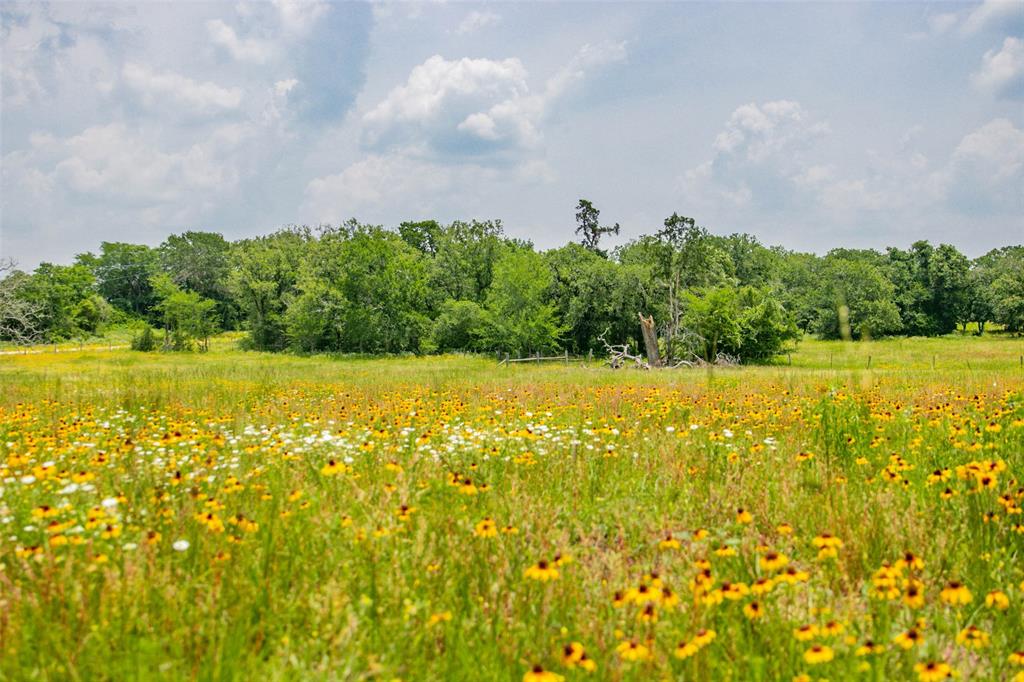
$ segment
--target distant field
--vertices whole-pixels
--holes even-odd
[[[222,338],[208,354],[149,354],[109,350],[0,356],[0,679],[421,680],[893,680],[1008,680],[1023,669],[1024,537],[1024,341],[1006,335],[841,343],[806,340],[777,366],[644,372],[574,364],[498,367],[492,358],[455,356],[370,359],[273,355],[233,350],[237,338]]]

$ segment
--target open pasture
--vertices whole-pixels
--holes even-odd
[[[1024,666],[1024,514],[1024,378],[1016,340],[946,339],[846,345],[806,341],[781,367],[619,373],[582,365],[500,368],[484,358],[458,357],[362,360],[241,353],[222,346],[207,355],[159,355],[120,351],[0,357],[0,678],[16,680],[180,679],[465,680],[940,680],[1019,680]]]

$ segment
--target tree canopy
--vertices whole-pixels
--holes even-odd
[[[916,242],[906,249],[834,249],[823,256],[766,246],[750,234],[716,235],[692,218],[675,212],[651,233],[602,250],[602,238],[619,234],[619,224],[602,225],[599,208],[584,198],[575,207],[580,242],[544,251],[506,234],[501,221],[408,221],[393,229],[351,221],[341,226],[289,227],[269,235],[230,242],[216,232],[192,230],[170,236],[158,246],[102,241],[97,253],[82,253],[73,265],[42,264],[29,274],[6,263],[0,270],[0,341],[56,341],[96,333],[118,321],[164,329],[164,348],[199,347],[217,329],[243,329],[249,347],[268,351],[377,353],[479,351],[529,353],[566,349],[574,353],[601,352],[606,342],[644,348],[639,319],[652,320],[659,358],[669,363],[724,354],[749,362],[767,361],[804,332],[835,339],[875,338],[888,335],[941,335],[973,325],[979,334],[994,325],[1011,333],[1024,333],[1024,246],[1007,246],[971,260],[951,245]]]

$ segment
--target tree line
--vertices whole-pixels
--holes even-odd
[[[601,247],[602,237],[619,232],[619,225],[601,225],[599,209],[583,198],[576,208],[578,242],[545,251],[505,234],[501,221],[405,222],[393,229],[351,221],[341,226],[289,227],[268,235],[230,242],[216,232],[190,231],[169,237],[159,246],[104,241],[97,252],[80,253],[71,265],[41,264],[31,274],[0,264],[0,339],[17,342],[54,342],[101,333],[108,325],[144,325],[135,345],[173,350],[203,348],[211,335],[222,330],[244,330],[249,348],[268,351],[377,353],[475,351],[525,353],[564,349],[574,353],[601,352],[609,342],[643,349],[640,316],[653,320],[659,354],[666,363],[695,357],[712,361],[722,353],[749,363],[768,359],[802,334],[852,339],[898,335],[934,336],[970,327],[980,334],[992,323],[1010,332],[1024,332],[1024,246],[1007,246],[970,260],[953,246],[916,242],[907,249],[835,249],[822,256],[766,246],[749,234],[715,235],[688,217],[673,214],[654,232],[607,251]]]

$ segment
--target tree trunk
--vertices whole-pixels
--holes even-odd
[[[662,363],[659,355],[657,338],[654,327],[653,316],[644,317],[642,313],[638,313],[647,356],[650,367],[660,367]]]

